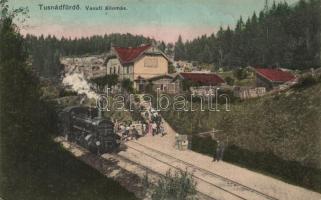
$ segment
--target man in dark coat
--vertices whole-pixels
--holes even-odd
[[[218,139],[217,142],[216,150],[213,154],[213,161],[212,159],[213,163],[215,161],[219,161],[220,151],[220,142]]]

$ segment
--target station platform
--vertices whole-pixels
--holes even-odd
[[[227,188],[233,192],[241,197],[238,199],[265,199],[300,200],[321,200],[321,194],[304,188],[289,184],[278,179],[261,174],[236,165],[231,164],[223,161],[217,162],[213,162],[212,157],[191,151],[192,150],[186,150],[182,151],[175,148],[175,138],[176,132],[171,128],[167,122],[164,122],[164,127],[167,134],[165,136],[157,135],[155,136],[147,135],[136,140],[127,142],[128,146],[142,151],[146,151],[146,154],[154,155],[156,158],[158,153],[160,158],[162,153],[182,161],[186,164],[185,167],[193,170],[193,166],[200,168],[194,173],[206,172],[201,175],[201,177],[209,181],[215,183],[215,180],[211,180],[208,173],[213,173],[232,181],[232,182],[226,184],[234,184],[233,180],[236,184],[236,186],[230,186],[222,185],[223,188]],[[244,193],[243,188],[237,187],[237,183],[244,187],[253,189],[253,196],[250,192]],[[148,161],[145,165],[153,165],[152,161]],[[141,160],[144,158],[130,158]],[[128,154],[132,151],[128,148]],[[121,153],[126,156],[126,152]],[[264,194],[260,197],[259,193]],[[180,164],[182,168],[185,166]],[[153,153],[153,149],[156,151]],[[223,199],[229,199],[228,197]],[[178,168],[179,164],[177,164]]]

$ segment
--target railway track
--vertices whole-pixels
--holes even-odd
[[[107,158],[103,156],[99,156],[92,154],[97,160],[102,159],[106,159],[111,158],[119,161],[123,161],[128,167],[128,164],[132,166],[135,166],[136,170],[138,167],[140,170],[140,174],[148,172],[149,175],[153,175],[152,179],[155,179],[155,177],[161,177],[165,178],[166,177],[162,174],[156,171],[137,162],[127,158],[128,157],[119,154],[111,153],[113,154],[108,154],[108,158]],[[87,154],[87,153],[91,154],[87,149],[75,143],[71,143],[63,138],[64,137],[60,137],[55,139],[55,141],[61,143],[61,144],[64,142],[69,144],[71,146],[67,147],[63,147],[67,149],[65,150],[71,151],[71,153],[75,154],[75,149],[80,152]],[[220,200],[218,199],[214,198],[200,191],[197,191],[198,195],[201,199],[208,200]],[[104,169],[100,169],[95,167],[96,166],[88,161],[87,161],[80,159],[81,160],[96,169],[105,175],[104,173],[103,173]],[[126,170],[130,172],[130,171],[132,171],[123,166],[119,166]],[[137,174],[139,172],[135,171],[137,172],[131,172],[132,173]],[[155,185],[155,183],[151,182],[151,184]]]
[[[260,200],[263,199],[274,200],[278,200],[278,199],[269,195],[230,179],[213,172],[207,170],[194,165],[190,163],[160,151],[134,141],[127,142],[127,147],[163,164],[168,166],[177,170],[183,170],[188,169],[193,172],[193,177],[199,181],[197,182],[202,182],[213,187],[222,191],[232,196],[236,199],[249,200],[256,199]]]
[[[128,163],[135,165],[137,167],[138,167],[145,172],[148,172],[148,174],[152,174],[157,176],[159,177],[166,178],[165,175],[162,174],[139,163],[135,161],[131,160],[126,157],[122,155],[116,154],[112,154],[113,158],[120,160],[122,160]],[[202,192],[197,190],[198,196],[203,198],[201,199],[208,200],[219,200],[219,199],[214,198]]]

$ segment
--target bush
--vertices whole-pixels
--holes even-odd
[[[79,94],[77,92],[69,90],[67,90],[63,89],[59,91],[59,97],[73,96],[77,96]]]
[[[91,79],[90,82],[91,82],[97,85],[100,91],[101,90],[107,85],[110,88],[118,83],[118,75],[116,74],[109,74],[102,77],[99,77]]]
[[[317,77],[312,77],[314,76],[310,75],[309,76],[301,78],[299,80],[298,84],[295,85],[295,88],[299,89],[300,88],[304,88],[317,84],[319,81],[320,83],[321,77],[321,76]]]
[[[134,92],[133,83],[130,79],[124,79],[121,84],[124,89],[129,92],[132,93]]]
[[[233,73],[235,77],[239,80],[243,80],[243,79],[247,78],[247,73],[246,69],[242,68],[238,68],[236,69],[235,69]]]
[[[228,76],[225,78],[226,83],[231,86],[233,86],[235,82],[236,81],[232,78]]]
[[[196,189],[196,182],[193,177],[189,172],[185,171],[175,171],[173,174],[169,169],[166,173],[165,177],[161,178],[153,189],[152,194],[152,199],[155,200],[183,200],[194,199],[197,192]]]

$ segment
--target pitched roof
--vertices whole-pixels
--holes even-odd
[[[174,77],[174,75],[168,74],[161,74],[163,75],[154,76],[150,78],[145,79],[149,81],[160,79],[165,78],[173,79]]]
[[[185,79],[198,83],[205,85],[217,85],[225,82],[221,77],[213,73],[180,73],[181,76]]]
[[[123,64],[127,64],[132,62],[148,49],[152,46],[150,45],[146,45],[142,46],[134,48],[128,48],[118,47],[114,47],[114,49],[116,52],[118,56],[121,63]]]
[[[260,75],[269,80],[273,82],[285,82],[290,81],[294,79],[295,79],[295,77],[292,73],[285,71],[283,71],[279,69],[261,68],[256,68],[256,72]]]

